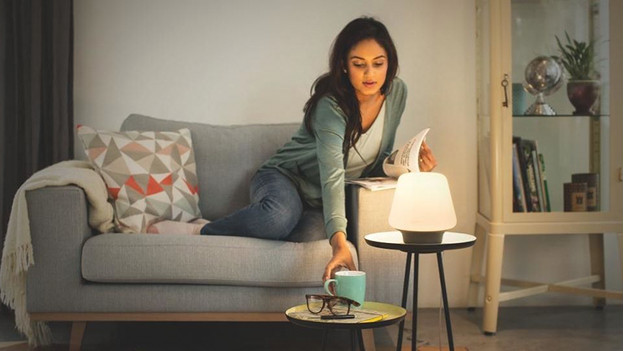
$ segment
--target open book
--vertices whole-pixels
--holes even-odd
[[[383,169],[387,176],[397,178],[404,173],[413,172],[420,172],[419,167],[419,156],[420,148],[430,128],[425,128],[400,148],[396,150],[384,160]]]
[[[425,128],[401,147],[393,152],[384,160],[383,169],[388,177],[376,177],[362,178],[346,181],[347,184],[356,184],[372,191],[396,188],[397,178],[404,173],[413,172],[419,172],[419,156],[420,148],[430,128]]]

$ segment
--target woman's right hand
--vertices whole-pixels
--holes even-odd
[[[356,269],[346,238],[346,234],[342,232],[337,232],[332,237],[330,243],[332,247],[332,257],[326,266],[322,279],[323,283],[329,279],[334,278],[336,272],[342,269],[355,270]],[[334,285],[330,285],[330,289],[332,289]]]

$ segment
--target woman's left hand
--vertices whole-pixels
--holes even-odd
[[[425,172],[429,172],[433,170],[437,165],[437,161],[432,151],[428,146],[424,140],[419,151],[419,167],[420,171]]]

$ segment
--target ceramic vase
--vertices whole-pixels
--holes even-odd
[[[600,85],[598,80],[578,80],[576,81],[569,81],[567,84],[567,92],[569,100],[575,108],[574,115],[592,115],[597,113],[591,109],[600,94]]]

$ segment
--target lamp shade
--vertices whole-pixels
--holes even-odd
[[[403,233],[404,241],[408,242],[421,241],[425,242],[441,240],[442,233],[456,226],[457,221],[449,186],[446,177],[440,173],[426,172],[405,173],[399,177],[395,191],[389,218],[389,225]]]

